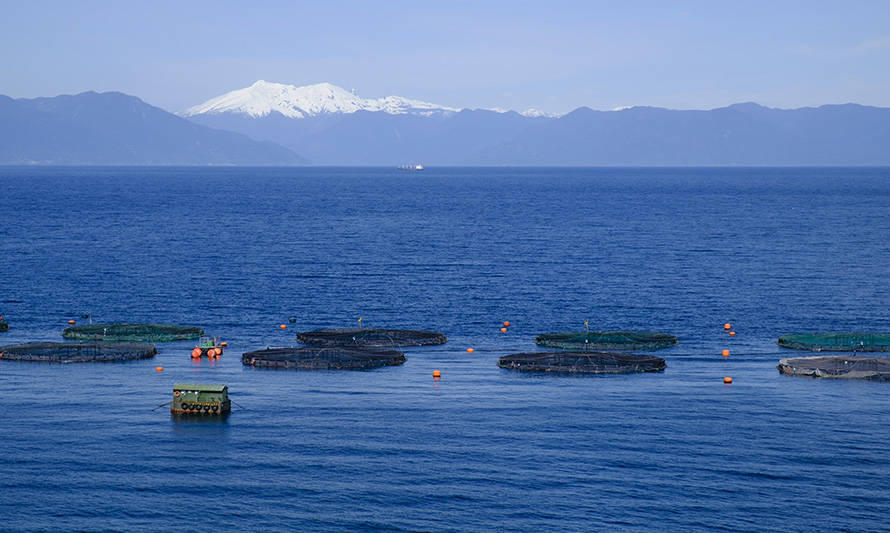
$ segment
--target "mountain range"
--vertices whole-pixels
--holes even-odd
[[[582,107],[560,117],[531,110],[523,113],[485,109],[459,109],[396,96],[368,99],[326,82],[302,87],[259,81],[248,87],[226,93],[174,115],[123,93],[83,93],[78,95],[16,100],[0,96],[0,164],[178,164],[295,165],[299,164],[392,166],[420,161],[425,165],[626,166],[777,165],[890,165],[890,109],[850,104],[777,110],[749,102],[711,110],[675,110],[640,106],[604,112]]]
[[[286,165],[306,164],[306,160],[284,147],[267,141],[257,141],[239,133],[217,130],[200,125],[148,104],[135,97],[115,92],[101,93],[88,92],[49,98],[15,99],[0,95],[0,164],[123,165]]]

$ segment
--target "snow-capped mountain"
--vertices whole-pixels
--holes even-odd
[[[291,118],[304,118],[327,114],[343,113],[347,114],[359,111],[385,112],[389,114],[402,114],[429,115],[456,112],[461,110],[396,96],[373,99],[362,98],[351,92],[329,83],[322,83],[300,87],[260,80],[249,87],[229,92],[188,109],[181,114],[187,117],[200,115],[230,113],[250,116],[254,118],[266,116],[274,111]]]

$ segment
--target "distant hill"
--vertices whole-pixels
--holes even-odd
[[[15,99],[0,95],[0,164],[191,165],[290,165],[303,164],[307,161],[290,150],[270,142],[254,140],[240,133],[221,131],[197,124],[147,104],[135,97],[115,92],[101,93],[88,92],[49,98]]]
[[[890,165],[890,109],[848,104],[786,110],[766,108],[751,102],[707,111],[682,111],[645,107],[636,107],[619,111],[604,112],[580,108],[560,118],[523,131],[508,141],[483,147],[467,157],[468,162],[485,165],[759,165],[811,165],[816,166],[847,165]]]
[[[240,132],[257,139],[272,141],[304,154],[314,164],[395,166],[400,164],[415,163],[442,165],[460,165],[474,162],[469,157],[480,149],[492,147],[511,141],[530,127],[550,119],[525,117],[513,112],[503,113],[486,110],[464,110],[446,115],[426,116],[380,112],[358,111],[346,114],[327,114],[306,118],[289,118],[277,112],[255,118],[243,114],[225,113],[191,116],[191,120],[210,127]]]
[[[428,165],[548,165],[608,166],[801,165],[890,165],[890,109],[849,104],[787,110],[767,108],[750,102],[711,110],[673,110],[650,107],[634,107],[610,112],[581,108],[561,117],[489,110],[457,110],[399,97],[365,100],[330,84],[298,87],[260,82],[250,87],[223,95],[187,110],[188,119],[211,127],[241,132],[255,139],[277,142],[309,158],[313,164],[370,165],[394,165],[418,162]]]

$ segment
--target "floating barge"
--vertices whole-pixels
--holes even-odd
[[[206,357],[209,359],[219,359],[228,343],[223,342],[221,343],[215,338],[204,337],[199,344],[191,352],[192,359],[199,359],[202,357]]]
[[[777,367],[780,373],[791,376],[799,376],[819,378],[834,378],[857,379],[884,381],[890,380],[890,358],[882,357],[852,356],[819,356],[781,359]]]
[[[170,410],[173,415],[225,416],[231,412],[231,401],[228,397],[227,384],[208,384],[176,383],[173,390],[173,399]]]
[[[346,346],[379,347],[422,346],[443,344],[448,341],[445,335],[437,332],[421,330],[407,330],[372,328],[337,328],[333,329],[322,329],[299,333],[296,338],[301,343],[313,346]]]
[[[655,356],[625,353],[603,352],[557,352],[541,352],[521,353],[504,356],[499,359],[497,364],[501,368],[518,371],[605,374],[625,374],[663,371],[666,367],[665,359]]]

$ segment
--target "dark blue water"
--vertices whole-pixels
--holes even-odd
[[[59,339],[67,320],[89,312],[99,320],[198,324],[231,345],[219,363],[190,361],[191,342],[160,344],[156,359],[129,363],[62,365],[0,361],[0,529],[120,531],[297,530],[474,531],[705,530],[886,530],[890,492],[890,384],[782,377],[776,372],[778,334],[814,330],[890,330],[890,169],[445,169],[406,174],[382,169],[0,168],[0,312],[13,326],[0,343]],[[678,334],[681,345],[661,352],[669,364],[664,374],[576,377],[510,373],[494,365],[501,354],[532,350],[535,333],[582,328],[585,319],[598,329],[653,329]],[[291,345],[298,330],[355,325],[359,316],[367,326],[442,330],[451,340],[441,347],[406,349],[406,365],[363,372],[306,372],[243,368],[240,353],[270,345]],[[227,383],[240,408],[222,423],[174,422],[163,404],[178,381]],[[731,321],[739,334],[730,338],[721,327]],[[504,319],[515,324],[506,335],[498,330]]]

